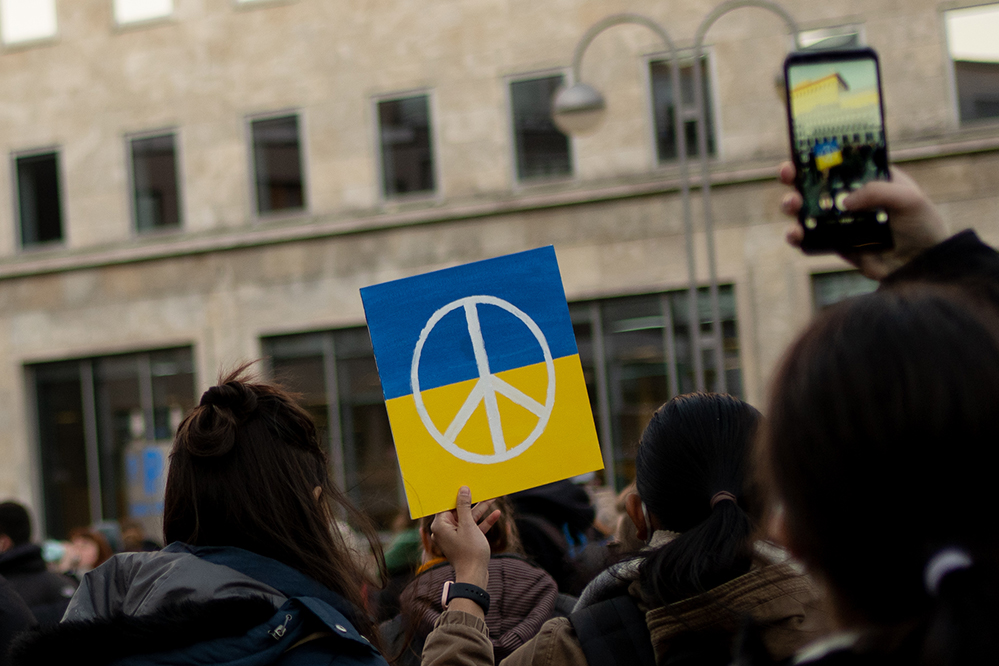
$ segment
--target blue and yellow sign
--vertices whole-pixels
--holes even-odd
[[[476,502],[603,468],[601,456],[554,248],[550,246],[364,288],[361,293],[411,514],[415,518],[453,508],[458,487],[468,484]]]

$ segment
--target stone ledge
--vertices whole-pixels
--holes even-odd
[[[42,250],[11,256],[0,261],[0,280],[111,265],[146,261],[354,234],[428,224],[472,219],[679,192],[682,184],[677,167],[668,167],[658,179],[620,184],[584,186],[577,183],[573,189],[524,195],[506,200],[337,218],[311,216],[297,217],[280,223],[200,234],[163,235],[108,247],[84,248],[73,250]],[[958,141],[911,146],[892,151],[893,161],[901,163],[995,151],[999,150],[999,136],[987,136]],[[713,187],[772,180],[776,177],[774,161],[738,164],[712,163],[710,178]],[[689,164],[691,190],[699,190],[700,178],[698,163],[694,161]]]

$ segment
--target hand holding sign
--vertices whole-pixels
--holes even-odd
[[[575,341],[553,247],[548,247],[369,287],[361,291],[412,517],[453,509],[458,486],[470,485],[478,498],[490,498],[602,468],[602,463]]]

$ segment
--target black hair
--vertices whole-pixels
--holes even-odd
[[[790,542],[795,551],[828,582],[841,621],[891,634],[904,628],[921,664],[968,664],[990,662],[999,652],[995,629],[999,624],[999,583],[995,572],[999,533],[993,528],[995,472],[990,460],[999,441],[999,347],[994,310],[965,301],[961,294],[925,287],[916,289],[881,291],[826,310],[791,347],[776,374],[769,401],[769,418],[760,458],[783,507]],[[923,576],[928,560],[945,547],[957,547],[969,553],[975,565],[945,577],[936,596],[927,591]]]
[[[761,416],[755,408],[730,395],[695,393],[675,397],[657,410],[642,435],[636,459],[637,493],[662,528],[681,533],[677,538],[646,557],[641,567],[641,579],[647,593],[664,605],[704,592],[746,573],[751,565],[753,524],[750,514],[754,506],[748,481],[749,453]],[[718,501],[712,508],[712,498],[719,492],[729,492],[737,499]]]
[[[0,533],[8,536],[15,546],[24,544],[30,541],[32,528],[29,514],[25,507],[17,502],[7,501],[0,504]]]

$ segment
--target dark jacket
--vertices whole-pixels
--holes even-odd
[[[0,575],[0,666],[9,666],[9,649],[12,642],[17,635],[37,625],[37,623],[29,608],[20,596],[15,592],[4,578]]]
[[[827,616],[820,604],[813,584],[796,564],[786,559],[786,554],[773,547],[757,547],[757,564],[751,571],[708,592],[664,607],[648,609],[645,618],[657,663],[662,663],[678,641],[710,629],[722,631],[726,649],[743,616],[750,616],[764,631],[763,641],[770,655],[781,660],[826,631]],[[449,611],[441,616],[426,643],[422,663],[426,666],[479,666],[490,663],[483,623],[474,616],[458,611]],[[546,623],[538,634],[503,662],[503,666],[574,666],[587,664],[586,656],[570,619],[556,618]],[[634,597],[643,609],[647,607],[639,586],[632,582],[639,574],[639,560],[632,560],[618,565],[593,581],[580,598],[576,611],[615,595],[622,589]]]
[[[533,637],[554,614],[558,592],[555,582],[544,570],[519,556],[511,554],[498,554],[490,558],[487,590],[490,595],[490,609],[485,620],[494,654],[497,663]],[[411,638],[408,648],[397,663],[402,666],[419,664],[423,646],[435,623],[444,611],[441,605],[441,592],[445,581],[453,581],[455,576],[453,567],[445,562],[418,575],[400,596],[403,614],[382,625],[381,632],[386,651],[391,657],[402,651]]]
[[[70,663],[84,653],[91,664],[127,663],[136,666],[148,664],[237,664],[241,666],[315,664],[363,666],[386,663],[350,620],[357,612],[344,599],[296,570],[281,563],[238,548],[193,547],[175,542],[160,552],[120,554],[86,575],[60,626],[27,634],[15,645],[12,655],[14,665]]]
[[[982,242],[973,230],[965,230],[930,248],[884,278],[881,283],[881,289],[892,289],[918,283],[953,286],[974,297],[986,300],[999,307],[999,255],[996,250]]]
[[[77,582],[72,578],[48,571],[40,546],[28,543],[16,546],[0,555],[0,574],[8,580],[12,589],[20,595],[42,626],[55,625],[60,621],[77,587]]]

